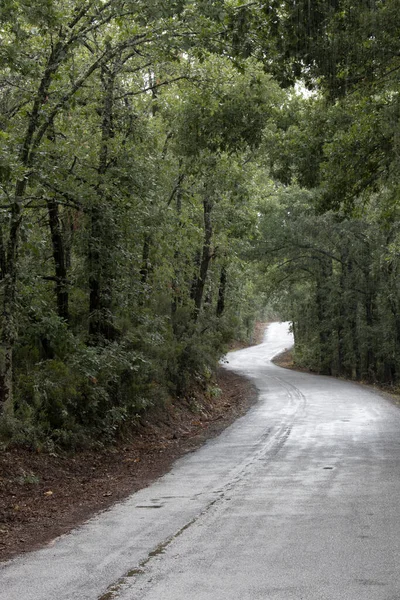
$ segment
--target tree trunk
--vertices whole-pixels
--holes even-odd
[[[367,343],[366,361],[365,370],[365,375],[369,381],[374,381],[376,378],[376,359],[373,342],[373,328],[375,320],[375,301],[373,292],[370,289],[366,295],[365,304],[366,324],[368,329],[367,336],[368,336]],[[370,286],[370,282],[368,278],[368,287]]]
[[[17,256],[21,216],[20,202],[15,202],[12,208],[10,233],[7,246],[6,265],[6,270],[4,278],[4,295],[3,304],[2,325],[0,355],[0,401],[2,408],[2,412],[9,415],[13,413],[13,350],[17,334],[17,326],[15,318],[16,285],[17,267]],[[24,194],[26,185],[25,181],[18,181],[16,188],[16,198],[20,198],[20,194]]]
[[[110,244],[106,244],[106,240],[110,238],[107,221],[106,208],[101,205],[108,200],[104,196],[103,188],[104,177],[108,167],[109,142],[113,135],[113,109],[115,74],[104,67],[102,73],[102,77],[104,89],[104,96],[102,110],[101,142],[99,156],[98,172],[97,201],[91,211],[91,220],[89,250],[89,310],[90,314],[89,323],[89,336],[93,342],[97,342],[100,338],[113,339],[115,331],[112,315],[112,282],[113,276],[108,267],[110,248]]]
[[[355,379],[360,379],[361,359],[358,328],[357,327],[357,312],[358,302],[354,292],[348,289],[349,300],[347,301],[346,306],[348,326],[348,336],[350,343],[350,345],[352,368],[351,376]],[[347,280],[347,287],[350,288],[353,283],[353,264],[351,259],[348,259],[346,265],[348,279]]]
[[[224,312],[225,306],[225,299],[227,279],[227,274],[225,266],[222,266],[220,276],[220,281],[218,295],[218,300],[217,304],[216,313],[217,317],[221,317]]]
[[[196,294],[197,285],[198,279],[198,275],[200,268],[201,261],[201,257],[202,255],[201,250],[196,250],[193,262],[194,263],[193,276],[190,287],[190,298],[194,301]]]
[[[51,234],[53,255],[55,268],[55,276],[56,278],[55,291],[57,303],[58,315],[67,322],[69,321],[69,298],[67,276],[67,263],[61,224],[59,216],[59,207],[57,203],[54,199],[48,199],[47,204],[49,219],[49,223]]]
[[[203,202],[204,218],[204,237],[203,246],[200,264],[200,268],[194,291],[194,301],[195,305],[194,316],[194,320],[197,321],[201,308],[203,299],[204,291],[209,265],[212,255],[211,250],[212,232],[213,234],[211,217],[212,207],[212,202],[206,197]]]
[[[4,244],[4,239],[2,227],[0,227],[0,280],[4,279],[6,272],[6,252]]]
[[[323,257],[319,259],[319,268],[316,285],[316,301],[318,322],[319,342],[320,358],[319,363],[319,368],[320,372],[327,375],[331,375],[332,365],[331,336],[329,317],[329,309],[328,305],[329,299],[329,294],[328,292],[330,280],[332,276],[332,262],[330,258]]]
[[[171,286],[172,287],[172,291],[171,312],[173,329],[176,336],[177,334],[176,322],[175,315],[180,302],[179,283],[177,266],[179,265],[180,252],[176,246],[174,253],[174,275]],[[182,208],[182,191],[181,184],[184,179],[184,175],[180,174],[178,178],[178,183],[176,189],[176,206],[178,231],[183,228],[181,216]],[[181,167],[182,160],[178,165]]]
[[[344,298],[346,286],[346,263],[348,252],[344,247],[341,254],[341,269],[339,283],[339,307],[338,309],[339,315],[337,327],[337,375],[347,374],[344,364],[344,360],[345,350],[344,346],[345,324],[345,315],[346,313],[344,303]]]

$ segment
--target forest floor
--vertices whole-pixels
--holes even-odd
[[[220,393],[206,395],[195,389],[189,398],[172,401],[162,410],[149,412],[133,430],[129,441],[125,440],[110,448],[100,451],[83,451],[71,456],[40,454],[21,449],[11,449],[0,452],[0,561],[9,559],[18,554],[52,544],[54,538],[71,530],[96,514],[151,483],[169,470],[176,459],[196,449],[208,439],[216,436],[251,407],[257,399],[257,392],[250,381],[220,367],[216,375],[215,390]],[[266,323],[258,323],[253,338],[253,344],[261,342]],[[246,344],[236,343],[232,349],[243,348]]]

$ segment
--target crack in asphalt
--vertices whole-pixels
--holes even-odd
[[[127,583],[130,582],[133,577],[145,574],[145,567],[152,559],[164,553],[166,549],[172,542],[178,538],[199,519],[213,506],[221,499],[224,494],[223,492],[219,497],[208,503],[206,507],[197,515],[182,527],[174,534],[158,545],[141,561],[140,561],[138,566],[131,569],[115,583],[110,586],[106,592],[97,599],[99,600],[112,600]]]
[[[242,465],[238,474],[221,489],[213,492],[218,494],[218,497],[208,503],[205,508],[176,532],[158,545],[148,553],[146,557],[109,587],[105,593],[98,598],[98,600],[114,600],[125,585],[132,584],[132,579],[146,574],[146,567],[152,559],[164,553],[169,546],[196,522],[208,513],[211,508],[226,498],[226,493],[231,491],[250,474],[252,467],[266,457],[269,463],[284,446],[290,435],[298,412],[305,409],[307,402],[306,398],[299,389],[277,377],[273,377],[285,390],[291,400],[298,400],[299,404],[290,419],[290,423],[280,427],[276,432],[272,433],[273,428],[269,427],[259,439],[260,450],[254,453],[249,461]],[[161,508],[160,504],[145,506],[141,505],[136,508]]]
[[[400,481],[398,467],[400,463],[400,412],[381,395],[353,383],[281,369],[269,363],[269,356],[290,343],[286,324],[273,324],[263,345],[230,354],[228,368],[251,378],[260,391],[259,403],[217,438],[175,464],[170,473],[67,536],[60,538],[55,546],[19,558],[1,569],[0,600],[39,600],[58,598],[62,600],[199,600],[240,598],[244,600],[315,600],[338,598],[347,600],[387,600],[399,600]]]

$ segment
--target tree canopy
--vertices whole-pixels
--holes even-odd
[[[71,447],[100,440],[110,441],[148,407],[187,394],[193,384],[211,387],[211,372],[233,338],[250,336],[254,321],[269,301],[278,304],[282,317],[293,321],[297,361],[319,371],[397,383],[400,369],[398,168],[400,55],[398,31],[398,2],[331,0],[262,3],[233,0],[146,2],[139,0],[37,0],[5,0],[0,7],[0,270],[1,327],[0,350],[0,438],[34,446]]]

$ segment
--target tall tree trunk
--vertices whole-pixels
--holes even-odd
[[[0,400],[2,407],[2,413],[11,415],[13,412],[13,350],[17,335],[17,325],[15,317],[16,284],[17,272],[17,256],[21,215],[21,210],[19,202],[15,202],[12,208],[10,233],[7,246],[6,263],[6,269],[4,279],[4,292],[0,354]],[[26,184],[22,182],[18,182],[16,188],[18,193],[24,193]]]
[[[341,253],[341,269],[339,281],[339,305],[338,310],[339,316],[337,326],[337,366],[338,370],[337,375],[347,374],[344,365],[345,350],[344,346],[345,326],[345,318],[346,312],[344,304],[344,300],[346,287],[346,275],[347,271],[346,267],[346,263],[348,255],[348,251],[346,247],[343,247]]]
[[[368,290],[365,299],[365,308],[366,324],[368,329],[367,334],[367,348],[365,360],[365,373],[361,373],[370,381],[375,380],[377,372],[376,365],[376,359],[373,338],[373,328],[375,321],[375,314],[376,310],[374,292],[371,285],[370,277],[368,275],[367,286]]]
[[[4,240],[3,229],[0,225],[0,280],[1,280],[5,277],[6,271],[6,250],[4,244]]]
[[[205,285],[209,266],[212,255],[211,250],[212,235],[213,233],[211,216],[212,208],[212,203],[207,196],[203,201],[204,223],[204,233],[203,246],[200,264],[200,267],[194,291],[194,301],[195,305],[194,316],[194,320],[197,321],[201,309],[203,298]]]
[[[99,155],[98,172],[97,201],[91,211],[91,219],[89,249],[89,310],[90,314],[89,323],[89,335],[92,341],[96,343],[100,338],[111,339],[115,332],[112,320],[112,282],[113,276],[108,267],[110,247],[106,247],[106,239],[111,237],[107,225],[107,217],[105,208],[101,205],[107,201],[103,189],[104,177],[108,167],[109,143],[113,135],[113,110],[115,74],[105,67],[101,70],[104,89],[102,112],[101,142]]]
[[[219,288],[218,293],[218,300],[217,304],[216,313],[217,317],[221,317],[224,312],[225,306],[225,296],[226,292],[227,276],[226,267],[223,265],[221,269],[220,278]]]
[[[58,315],[67,322],[69,321],[69,299],[67,275],[67,262],[63,236],[59,214],[59,207],[57,203],[54,199],[48,199],[47,204],[49,219],[49,223],[51,234],[53,255],[55,268],[55,279],[56,277],[55,291],[57,303]]]
[[[398,286],[396,269],[394,268],[392,263],[387,264],[387,274],[390,292],[387,296],[387,299],[394,324],[393,330],[394,346],[394,351],[392,356],[387,358],[385,362],[385,377],[387,382],[391,383],[395,383],[397,379],[399,370],[398,367],[400,356],[400,299],[397,290],[397,286]]]
[[[354,284],[353,279],[353,261],[349,258],[346,263],[347,277],[347,287],[348,301],[346,302],[347,324],[349,344],[349,348],[351,353],[351,358],[352,368],[351,376],[356,379],[360,379],[361,362],[360,345],[359,334],[357,326],[357,311],[358,305],[357,298],[354,291],[351,290],[351,286]]]
[[[199,248],[195,253],[193,261],[194,265],[193,271],[193,275],[190,286],[190,298],[194,301],[196,294],[197,285],[198,279],[198,275],[200,268],[202,252]]]
[[[177,246],[174,253],[174,275],[171,286],[172,288],[172,297],[171,306],[172,324],[175,335],[177,335],[177,330],[175,316],[180,300],[178,277],[179,262],[180,252]],[[182,190],[181,185],[184,179],[184,175],[180,174],[178,177],[178,181],[176,189],[176,206],[178,231],[183,228],[181,216],[182,208]],[[179,166],[181,167],[182,162],[180,159]]]
[[[319,368],[321,373],[330,375],[332,367],[331,336],[328,309],[329,296],[328,289],[329,284],[332,274],[332,260],[326,257],[319,257],[319,268],[316,285],[316,300],[319,338],[320,362]]]

